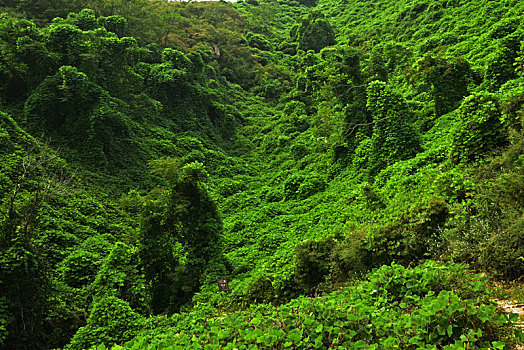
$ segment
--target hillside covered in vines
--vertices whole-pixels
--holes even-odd
[[[516,0],[409,0],[267,0],[188,2],[133,0],[5,0],[0,5],[0,347],[8,349],[327,349],[515,349],[523,339],[518,315],[503,314],[495,299],[524,300],[524,3]],[[229,293],[218,291],[216,279],[228,279]]]

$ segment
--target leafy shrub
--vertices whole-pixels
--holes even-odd
[[[326,184],[324,180],[318,176],[310,175],[309,176],[300,174],[289,176],[284,183],[284,197],[286,200],[299,199],[304,199],[324,190],[326,188]]]
[[[125,33],[128,25],[127,21],[124,17],[117,15],[111,15],[113,16],[102,17],[104,16],[99,17],[98,20],[99,25],[103,26],[107,31],[115,33],[119,36],[123,36]]]
[[[81,54],[84,50],[84,44],[81,39],[82,35],[82,31],[75,26],[68,24],[57,24],[48,28],[47,32],[46,45],[48,49],[58,55],[60,64],[65,65],[75,65],[79,63]]]
[[[193,150],[183,156],[180,160],[182,164],[188,164],[193,162],[197,162],[204,163],[206,159],[205,154],[198,150]]]
[[[306,51],[311,50],[318,52],[323,48],[327,46],[333,45],[336,43],[335,38],[335,34],[333,28],[320,12],[313,12],[308,17],[303,19],[299,25],[297,35],[298,49]]]
[[[505,278],[516,279],[524,275],[524,216],[522,216],[506,229],[500,232],[492,234],[487,242],[485,247],[480,254],[479,261],[482,266],[491,273]]]
[[[32,93],[26,101],[24,108],[24,115],[27,120],[30,132],[43,133],[48,136],[75,150],[88,149],[77,153],[86,166],[93,168],[105,168],[110,164],[115,166],[122,167],[123,163],[139,159],[139,153],[135,147],[135,157],[130,157],[128,152],[133,144],[129,140],[130,134],[128,117],[121,111],[123,102],[111,98],[107,92],[88,78],[86,74],[71,66],[62,66],[54,76],[47,77]]]
[[[476,185],[472,178],[466,174],[454,168],[439,175],[437,179],[437,183],[436,187],[437,193],[451,203],[462,202],[471,197],[475,193]]]
[[[106,254],[111,248],[111,244],[101,236],[96,235],[88,238],[72,251],[58,264],[57,271],[59,280],[74,288],[80,288],[93,282],[97,274]],[[94,211],[91,215],[95,215]]]
[[[306,198],[311,196],[317,193],[324,191],[326,187],[327,186],[325,181],[321,178],[317,176],[311,176],[304,182],[300,185],[298,192],[300,198]]]
[[[441,229],[446,221],[448,216],[448,207],[446,202],[442,199],[432,198],[427,202],[418,206],[409,212],[401,216],[395,223],[379,229],[369,237],[369,248],[371,252],[374,266],[395,261],[406,264],[437,256],[443,248],[443,239],[441,236]]]
[[[246,34],[246,39],[250,46],[258,49],[268,51],[272,50],[273,46],[267,38],[267,37],[261,34],[257,34],[252,32],[248,32],[247,36]]]
[[[286,103],[283,108],[282,111],[285,115],[291,115],[293,114],[298,115],[302,115],[306,114],[306,105],[302,102],[295,100],[293,100]]]
[[[308,119],[305,115],[300,115],[292,114],[292,115],[282,118],[280,126],[282,133],[287,134],[292,134],[298,132],[304,132],[310,127]]]
[[[104,298],[108,296],[114,296],[129,303],[130,307],[144,314],[148,311],[148,307],[146,293],[146,287],[145,278],[139,263],[138,249],[127,245],[121,242],[117,242],[109,254],[104,260],[96,277],[90,288],[96,298]]]
[[[284,198],[287,200],[295,199],[299,198],[298,193],[300,186],[307,178],[305,175],[298,174],[296,175],[292,175],[285,180],[284,185]]]
[[[185,70],[189,69],[192,63],[191,62],[182,51],[170,48],[167,48],[162,51],[162,62],[167,63],[176,69],[181,70]]]
[[[307,291],[311,291],[316,286],[323,281],[326,276],[330,273],[331,269],[330,262],[330,258],[334,243],[332,240],[325,240],[321,241],[307,241],[297,246],[295,250],[295,279],[299,285],[303,287]]]
[[[79,288],[85,285],[91,284],[94,280],[101,264],[101,257],[96,253],[81,249],[72,252],[62,261],[59,268],[60,278],[62,280],[68,285],[75,288]]]
[[[375,270],[367,276],[367,280],[362,286],[365,291],[372,295],[374,291],[381,291],[384,295],[383,302],[389,303],[398,302],[404,302],[408,304],[416,303],[419,298],[423,298],[429,294],[438,294],[442,291],[450,290],[454,290],[457,295],[465,299],[478,298],[486,302],[490,299],[485,293],[487,279],[483,278],[478,275],[474,275],[467,270],[467,265],[450,263],[441,264],[431,260],[429,260],[411,270],[397,264],[385,265]]]
[[[106,296],[95,301],[89,317],[86,326],[80,328],[74,336],[69,344],[68,349],[74,349],[83,350],[102,343],[110,346],[114,344],[130,340],[137,332],[142,320],[139,314],[138,314],[131,309],[128,303],[114,296]]]
[[[367,243],[365,237],[361,234],[355,233],[346,238],[345,240],[334,245],[330,258],[333,269],[335,280],[346,281],[355,277],[360,277],[366,272],[367,272],[372,264],[371,257],[366,246]]]
[[[93,30],[98,27],[97,19],[93,10],[89,9],[82,9],[78,14],[72,13],[68,13],[67,19],[72,21],[78,28],[84,31]]]
[[[276,301],[277,294],[270,280],[264,276],[261,276],[250,283],[247,289],[246,294],[247,300],[251,303],[268,303]]]
[[[385,205],[383,200],[380,195],[376,191],[376,186],[375,188],[367,182],[364,182],[360,188],[362,198],[365,203],[367,208],[371,210],[377,210],[384,209]]]

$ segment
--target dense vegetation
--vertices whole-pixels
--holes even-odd
[[[279,349],[288,348],[391,349],[511,349],[524,336],[511,325],[518,319],[497,312],[491,284],[519,280],[524,274],[524,5],[516,0],[469,1],[250,0],[238,2],[173,2],[138,0],[6,0],[0,6],[0,347],[8,349],[80,349],[113,347],[117,349]],[[230,293],[217,292],[216,278],[228,278]],[[470,271],[487,273],[485,278]],[[522,298],[518,293],[504,297]]]

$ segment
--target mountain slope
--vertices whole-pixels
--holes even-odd
[[[304,295],[327,294],[386,264],[395,271],[433,259],[464,263],[504,280],[519,279],[523,272],[523,111],[524,93],[522,5],[517,1],[376,2],[320,0],[316,3],[288,1],[251,1],[235,3],[98,2],[85,0],[68,4],[7,3],[0,19],[0,110],[2,114],[0,187],[2,191],[1,247],[0,342],[8,348],[79,348],[120,343],[142,333],[147,341],[165,331],[177,346],[185,346],[176,323],[189,332],[193,318],[203,317],[219,306],[228,313],[260,303],[299,305]],[[442,345],[450,345],[462,335],[481,338],[477,329],[500,329],[497,325],[481,325],[483,318],[496,314],[488,304],[478,305],[487,314],[438,333]],[[502,328],[481,339],[482,347],[500,348],[499,340],[508,341]],[[359,334],[354,344],[392,342],[373,333]],[[216,278],[228,278],[231,291],[227,296],[216,293]],[[441,287],[435,286],[435,296],[414,306],[421,309],[439,302]],[[234,315],[215,320],[227,330],[235,326]],[[318,342],[307,333],[312,346],[329,347],[328,334]],[[326,297],[333,305],[343,301],[336,295]],[[288,339],[297,346],[299,330]],[[400,309],[384,312],[395,319]]]

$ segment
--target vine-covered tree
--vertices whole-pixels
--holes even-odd
[[[222,231],[222,224],[215,202],[210,198],[204,183],[207,176],[202,164],[197,162],[188,164],[179,169],[178,160],[166,159],[152,162],[154,172],[163,173],[171,185],[171,190],[162,192],[160,196],[146,201],[140,233],[140,256],[143,262],[151,296],[151,307],[155,313],[176,311],[196,292],[203,281],[203,274],[209,261],[220,254],[219,237]]]
[[[458,121],[454,135],[450,158],[456,163],[473,161],[481,158],[491,151],[505,143],[505,138],[503,134],[503,126],[501,120],[501,112],[498,100],[496,96],[490,93],[483,92],[474,94],[466,98],[461,105],[458,111]]]
[[[469,62],[462,58],[455,58],[447,59],[439,56],[427,55],[416,63],[416,72],[413,77],[414,81],[420,81],[424,83],[430,92],[435,104],[435,112],[436,116],[441,116],[457,108],[464,96],[468,96],[468,86],[469,82],[472,78],[472,72]]]
[[[9,195],[5,198],[6,202],[0,207],[0,344],[9,348],[42,348],[44,334],[44,316],[48,310],[51,283],[48,264],[35,242],[38,234],[35,230],[41,205],[68,187],[72,178],[59,169],[57,156],[48,145],[36,143],[27,149],[25,156],[19,159]]]
[[[412,117],[406,103],[402,97],[388,88],[384,82],[376,81],[370,84],[367,89],[367,108],[373,118],[373,132],[370,140],[369,169],[369,174],[373,176],[386,167],[398,161],[408,159],[416,155],[421,149],[418,137],[415,131],[411,126]]]
[[[334,30],[328,21],[321,12],[315,11],[302,19],[300,23],[292,29],[291,36],[292,39],[298,41],[298,48],[305,51],[312,50],[318,52],[323,48],[327,46],[333,45],[336,43]]]

